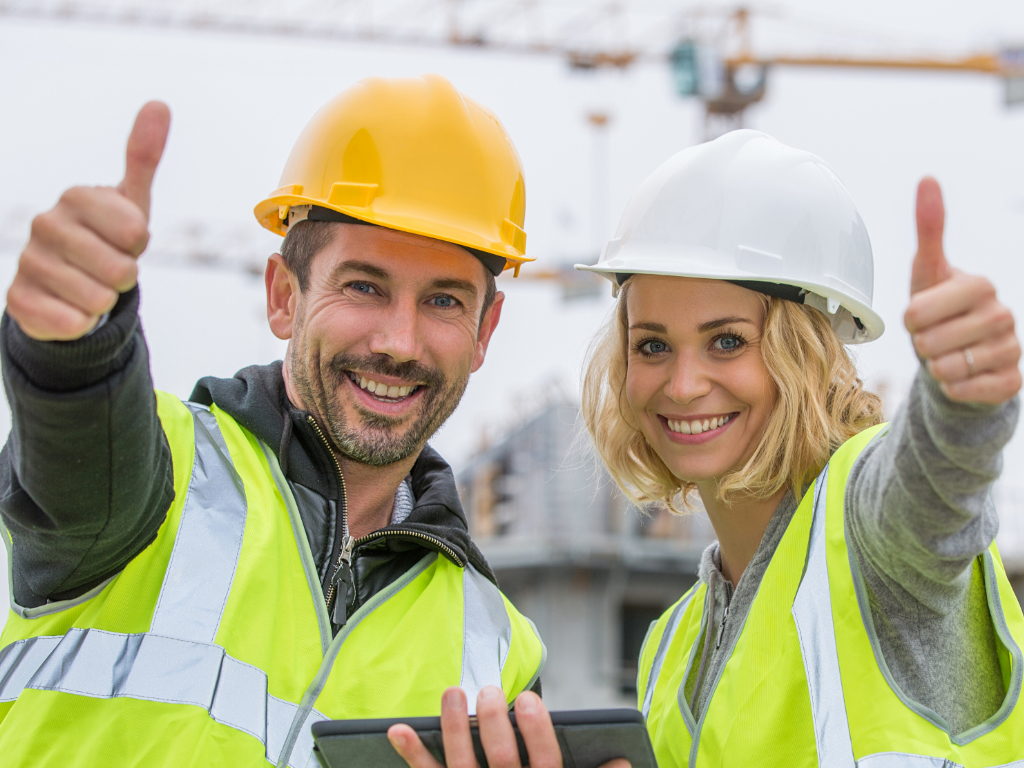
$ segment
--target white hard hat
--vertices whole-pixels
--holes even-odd
[[[873,257],[867,230],[847,190],[829,167],[815,155],[789,147],[756,130],[736,130],[710,142],[681,151],[664,163],[642,183],[625,210],[614,238],[607,243],[596,265],[576,265],[577,269],[599,273],[611,280],[617,296],[619,283],[633,273],[723,279],[765,293],[808,304],[828,315],[838,336],[847,344],[876,340],[884,330],[883,320],[871,307],[873,288]]]

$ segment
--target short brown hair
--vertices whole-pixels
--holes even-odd
[[[301,291],[306,291],[308,287],[311,265],[316,254],[329,245],[336,233],[334,227],[341,226],[338,222],[304,220],[295,223],[289,227],[281,248],[281,255],[288,269],[297,277]],[[484,265],[485,281],[485,293],[480,315],[480,323],[482,324],[484,316],[496,298],[496,286],[494,275]]]

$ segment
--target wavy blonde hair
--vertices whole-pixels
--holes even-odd
[[[718,496],[728,503],[745,498],[768,498],[785,487],[802,488],[819,473],[834,451],[849,438],[883,420],[881,398],[864,389],[853,362],[825,315],[812,307],[758,294],[763,303],[763,328],[759,347],[767,370],[778,391],[778,398],[758,445],[748,462],[719,479]],[[586,429],[613,479],[631,500],[640,505],[658,501],[677,513],[690,506],[686,497],[697,485],[677,479],[645,439],[626,400],[625,388],[628,360],[628,328],[627,305],[630,284],[624,284],[615,312],[592,342],[584,369],[581,410]]]

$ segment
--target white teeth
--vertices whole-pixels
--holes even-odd
[[[683,420],[679,421],[668,420],[667,423],[670,430],[677,433],[697,435],[710,430],[716,429],[727,423],[731,419],[731,414],[726,416],[714,417],[708,419],[688,421]]]
[[[394,399],[403,398],[409,395],[412,390],[416,388],[416,385],[398,386],[390,386],[383,383],[379,383],[361,376],[358,378],[358,383],[361,388],[379,397],[386,397],[390,399]]]

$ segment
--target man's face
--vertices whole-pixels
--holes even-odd
[[[289,395],[321,422],[339,452],[359,463],[382,466],[416,455],[457,406],[471,374],[482,364],[490,335],[500,314],[501,294],[480,322],[486,286],[484,266],[466,250],[452,244],[374,226],[338,225],[334,238],[312,261],[307,290],[295,290],[286,377],[290,382]]]

